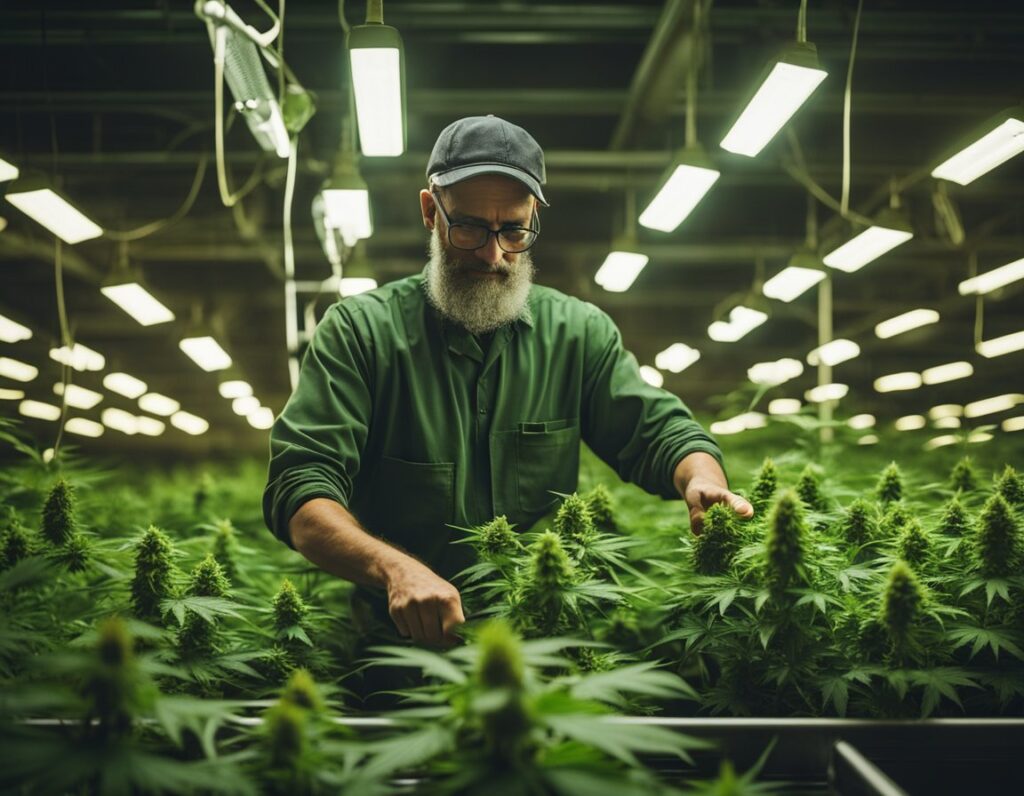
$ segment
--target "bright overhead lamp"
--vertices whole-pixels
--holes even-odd
[[[682,343],[675,343],[655,356],[655,365],[660,370],[667,370],[673,373],[681,372],[700,359],[700,352]]]
[[[869,428],[873,428],[876,424],[876,419],[874,415],[868,414],[859,414],[849,418],[847,421],[847,425],[852,429],[857,430],[864,430]]]
[[[125,282],[99,288],[103,294],[141,325],[149,326],[170,321],[175,318],[174,313],[159,301],[138,282]]]
[[[926,426],[926,418],[922,415],[908,415],[899,418],[895,421],[894,426],[897,431],[907,431],[920,430]]]
[[[1024,110],[1018,107],[1003,111],[984,125],[985,132],[980,136],[972,136],[973,142],[936,167],[931,173],[932,177],[948,180],[965,186],[1024,150]]]
[[[343,277],[339,282],[339,294],[342,298],[356,295],[367,292],[374,289],[378,286],[376,279],[365,277]]]
[[[61,414],[60,407],[29,399],[19,402],[18,410],[21,415],[35,419],[50,421],[58,420]]]
[[[6,198],[13,205],[68,244],[74,244],[99,237],[103,232],[102,228],[82,213],[62,196],[38,180],[17,180],[8,187]]]
[[[792,358],[783,358],[778,360],[757,363],[748,369],[747,374],[749,380],[756,384],[766,386],[776,386],[798,377],[803,373],[804,367],[800,361]]]
[[[232,400],[232,409],[234,413],[240,416],[246,416],[261,406],[260,402],[255,396],[243,396]]]
[[[12,344],[26,340],[31,339],[33,333],[29,328],[22,325],[5,316],[0,315],[0,341]]]
[[[801,402],[797,399],[789,398],[780,398],[769,401],[768,410],[769,414],[775,416],[783,416],[797,414],[801,410],[802,406]]]
[[[54,393],[59,396],[65,395],[65,403],[69,406],[80,409],[87,410],[92,408],[98,404],[104,397],[101,393],[73,384],[68,384],[66,390],[63,382],[56,382],[53,387]]]
[[[805,392],[805,399],[810,402],[815,403],[821,403],[841,399],[847,395],[849,391],[849,386],[841,383],[827,383],[815,387]]]
[[[332,264],[336,259],[341,263],[341,255],[333,235],[339,233],[345,246],[352,248],[359,240],[371,237],[373,230],[368,188],[358,171],[355,154],[343,147],[335,157],[332,175],[323,184],[313,204],[314,222],[321,220],[325,230],[325,248],[330,240],[335,252],[324,250]]]
[[[945,404],[932,407],[928,411],[928,416],[933,420],[937,420],[945,418],[960,418],[963,414],[963,406],[956,404]]]
[[[765,427],[767,424],[767,419],[764,414],[757,412],[747,412],[729,419],[715,422],[710,425],[711,434],[728,435]]]
[[[210,372],[226,369],[233,363],[230,357],[211,335],[183,338],[179,343],[180,349],[205,371]]]
[[[642,365],[639,369],[641,378],[648,384],[654,387],[659,388],[663,387],[664,381],[663,374],[657,369],[648,365]]]
[[[938,448],[957,444],[961,439],[955,435],[942,435],[931,439],[924,443],[923,448],[927,451],[933,450]]]
[[[141,410],[163,417],[172,415],[180,409],[180,402],[161,394],[152,392],[142,395],[138,400],[138,404]]]
[[[860,346],[853,341],[846,339],[836,339],[814,349],[807,354],[807,362],[812,366],[823,364],[827,366],[834,366],[857,357],[860,353]]]
[[[35,379],[38,375],[38,370],[35,366],[7,357],[0,357],[0,376],[9,379],[20,382],[29,382]]]
[[[826,266],[849,273],[855,272],[900,245],[913,238],[913,232],[903,216],[890,208],[879,213],[874,224],[858,234],[826,255],[822,260]]]
[[[23,390],[10,389],[6,388],[0,388],[0,400],[19,400],[23,399],[25,394]]]
[[[1016,416],[1018,417],[1009,418],[1004,420],[1001,425],[1002,430],[1006,432],[1024,431],[1024,416]]]
[[[156,437],[164,433],[166,427],[163,422],[154,418],[143,416],[137,417],[137,425],[138,433],[147,436]]]
[[[17,179],[20,173],[19,169],[17,167],[0,156],[0,182],[9,181]]]
[[[771,64],[766,77],[762,79],[756,92],[721,143],[722,148],[734,153],[752,157],[758,154],[803,104],[828,74],[819,67],[815,45],[805,42],[789,44],[781,55]]]
[[[974,374],[974,369],[970,362],[964,361],[958,361],[943,365],[937,366],[924,370],[921,374],[923,383],[927,385],[932,385],[968,377]]]
[[[962,423],[961,419],[958,417],[943,417],[933,421],[933,426],[937,429],[957,429],[961,427]]]
[[[873,434],[868,434],[860,437],[857,441],[859,445],[873,445],[878,443],[879,439],[877,435]]]
[[[130,399],[134,399],[138,398],[148,390],[146,383],[126,373],[120,372],[112,372],[104,376],[103,381],[103,386],[109,390]]]
[[[266,430],[272,428],[274,421],[274,416],[272,410],[266,407],[260,407],[247,416],[247,420],[252,427],[258,430]]]
[[[105,366],[106,362],[104,356],[92,349],[80,343],[75,343],[71,349],[66,346],[50,349],[49,354],[50,358],[61,364],[81,372],[101,371]]]
[[[104,426],[100,423],[81,417],[76,417],[67,420],[64,427],[67,432],[92,438],[100,437],[104,432]]]
[[[763,294],[767,297],[787,303],[791,302],[815,285],[824,279],[826,275],[824,271],[796,266],[788,266],[780,272],[765,282],[762,288]]]
[[[1013,408],[1024,400],[1024,394],[1005,394],[969,403],[964,406],[964,416],[971,419],[1008,410]]]
[[[121,432],[127,435],[134,435],[138,433],[139,427],[139,418],[132,414],[124,410],[112,407],[104,409],[101,415],[101,422],[107,427]]]
[[[612,251],[607,256],[595,275],[595,282],[609,292],[624,292],[629,288],[649,261],[648,256],[640,253],[627,251]]]
[[[985,431],[977,430],[969,433],[966,441],[970,444],[976,444],[990,441],[995,438],[992,434]]]
[[[991,358],[1003,355],[1024,349],[1024,331],[1021,331],[977,343],[976,348],[977,353],[987,358]]]
[[[177,411],[170,416],[170,424],[188,434],[195,436],[205,433],[209,428],[209,424],[206,420],[195,415],[184,411]]]
[[[916,389],[922,386],[922,375],[915,372],[900,372],[883,376],[874,380],[874,388],[877,392],[884,393]]]
[[[644,227],[665,232],[673,232],[692,211],[720,176],[720,171],[712,167],[711,163],[701,149],[692,147],[681,151],[669,168],[658,192],[639,217],[639,223]]]
[[[998,289],[1006,285],[1024,278],[1024,257],[1008,264],[959,283],[958,288],[959,295],[983,295]]]
[[[399,32],[393,27],[383,24],[382,18],[371,19],[368,15],[367,24],[351,27],[348,39],[352,84],[355,100],[361,150],[364,156],[385,157],[400,156],[405,150],[406,141],[404,48]]]
[[[226,399],[233,399],[251,396],[253,393],[253,389],[249,383],[243,380],[229,380],[220,383],[218,387],[219,394]]]
[[[875,326],[875,335],[881,339],[887,339],[920,327],[938,322],[940,318],[939,313],[935,310],[919,308],[899,315],[881,322]]]
[[[708,328],[709,337],[718,342],[735,342],[741,339],[751,331],[764,323],[767,319],[768,315],[764,312],[741,305],[730,309],[728,321],[715,321]]]

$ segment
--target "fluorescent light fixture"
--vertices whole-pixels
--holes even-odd
[[[872,428],[876,425],[876,419],[874,415],[868,414],[859,414],[849,418],[847,421],[847,425],[854,430],[864,430]]]
[[[937,429],[957,429],[961,427],[962,423],[959,417],[943,417],[933,421],[933,426]]]
[[[974,369],[970,362],[964,361],[958,361],[943,365],[937,366],[924,370],[921,375],[925,385],[932,385],[968,377],[974,374]]]
[[[804,366],[800,361],[792,358],[783,358],[778,360],[757,363],[748,369],[747,374],[749,380],[756,384],[767,386],[777,386],[803,374]]]
[[[765,427],[767,424],[767,419],[762,413],[754,412],[747,412],[729,419],[715,422],[710,425],[711,434],[728,435],[738,433],[748,430]]]
[[[404,84],[404,57],[401,37],[395,28],[378,23],[351,27],[348,41],[353,89],[355,100],[361,150],[364,156],[399,156],[405,151]]]
[[[976,141],[942,163],[931,172],[931,176],[966,185],[1018,154],[1024,150],[1024,116],[1018,108],[1016,115],[1022,118],[1011,117],[1002,119],[1000,123]],[[1005,112],[999,116],[1006,116]]]
[[[810,402],[815,403],[821,403],[834,400],[839,400],[847,395],[849,391],[849,386],[841,383],[826,383],[828,384],[819,385],[805,392],[805,399]]]
[[[67,346],[50,349],[49,354],[50,358],[63,365],[68,366],[75,370],[82,372],[101,371],[105,366],[106,362],[104,356],[90,348],[80,343],[75,343],[69,351]]]
[[[221,396],[226,399],[233,399],[252,396],[254,390],[249,383],[243,380],[229,380],[219,384],[218,389]]]
[[[0,376],[9,379],[20,382],[29,382],[35,379],[38,375],[38,369],[32,365],[7,357],[0,357]]]
[[[160,435],[165,432],[166,427],[163,422],[154,418],[143,416],[138,416],[137,423],[138,433],[147,436],[155,437]]]
[[[831,252],[823,258],[824,265],[849,273],[854,272],[898,246],[910,240],[913,236],[912,231],[875,225],[865,230]]]
[[[61,414],[60,407],[29,399],[21,401],[17,410],[24,416],[41,420],[53,421],[58,420]]]
[[[932,407],[928,411],[928,416],[933,420],[939,420],[945,418],[960,418],[963,414],[963,406],[956,404],[945,404]]]
[[[970,444],[976,444],[990,441],[994,439],[993,435],[987,432],[978,430],[979,431],[973,431],[968,435],[967,442]]]
[[[234,413],[240,416],[246,416],[261,406],[260,402],[255,396],[243,396],[232,400],[232,409]]]
[[[73,384],[69,384],[65,391],[65,385],[61,382],[56,382],[53,387],[54,393],[59,396],[66,394],[65,403],[69,406],[80,409],[87,410],[92,408],[98,404],[104,397],[101,393]]]
[[[139,427],[139,418],[129,412],[116,408],[105,408],[101,415],[101,422],[107,427],[121,432],[127,435],[134,435],[138,433]]]
[[[205,371],[210,372],[226,369],[233,363],[230,357],[212,336],[201,336],[182,339],[179,344],[180,349]]]
[[[933,450],[938,448],[957,444],[961,439],[956,435],[942,435],[931,439],[924,443],[923,448],[927,451]]]
[[[767,313],[740,305],[730,309],[728,321],[715,321],[708,328],[709,337],[718,342],[735,342],[739,340],[751,331],[764,323],[767,319]]]
[[[1002,430],[1006,432],[1024,431],[1024,416],[1016,416],[1018,417],[1009,418],[1004,420],[1001,425]]]
[[[146,383],[126,373],[120,372],[113,372],[104,376],[103,382],[103,386],[109,390],[130,399],[137,399],[148,390]]]
[[[802,407],[802,403],[798,399],[788,398],[780,398],[770,401],[768,408],[769,415],[780,416],[798,414]]]
[[[4,388],[0,388],[0,400],[18,400],[23,399],[25,394],[23,390],[19,390]]]
[[[706,160],[698,150],[687,150],[678,157],[681,162],[676,163],[654,198],[639,217],[639,223],[644,227],[665,232],[673,232],[692,211],[720,176],[720,171],[701,164],[707,164]]]
[[[657,369],[648,365],[642,365],[639,369],[641,378],[648,384],[654,387],[659,388],[663,387],[664,381],[663,374]]]
[[[172,415],[180,409],[179,402],[164,395],[150,392],[143,395],[138,399],[139,408],[149,413],[163,417]]]
[[[919,308],[902,314],[881,322],[875,326],[875,335],[882,339],[887,339],[926,325],[938,322],[940,318],[939,313],[935,310]]]
[[[624,292],[630,287],[649,260],[648,256],[640,253],[624,251],[612,251],[607,256],[594,277],[596,283],[609,292]]]
[[[681,372],[700,359],[700,352],[682,343],[675,343],[668,348],[656,355],[655,364],[659,370],[667,370],[673,373]]]
[[[860,437],[857,441],[859,445],[873,445],[878,443],[879,439],[877,435],[873,434],[868,434]]]
[[[814,366],[822,365],[833,366],[857,357],[860,353],[860,348],[858,344],[848,339],[836,339],[814,349],[807,354],[807,363]]]
[[[121,284],[105,286],[100,288],[101,292],[141,325],[149,326],[173,320],[175,316],[171,311],[151,294],[140,284],[135,281]]]
[[[895,421],[894,426],[897,431],[905,431],[920,430],[926,426],[926,418],[922,415],[908,415],[899,418]]]
[[[1024,331],[1020,331],[989,340],[979,342],[976,346],[977,353],[988,358],[1000,356],[1020,350],[1024,348]]]
[[[195,415],[184,411],[177,411],[171,415],[170,420],[171,425],[193,436],[200,435],[206,432],[209,428],[209,424],[206,420]]]
[[[964,417],[969,418],[974,418],[990,414],[994,414],[1014,408],[1018,404],[1024,401],[1024,394],[1004,394],[969,403],[964,406]]]
[[[266,407],[260,407],[246,417],[252,427],[258,430],[266,430],[272,428],[274,421],[274,416],[272,410]]]
[[[20,172],[18,168],[4,159],[0,157],[0,182],[3,182],[17,179]]]
[[[67,243],[72,244],[99,237],[104,232],[101,228],[61,196],[49,188],[28,189],[28,184],[23,190],[16,181],[9,188],[5,198],[13,205]]]
[[[762,288],[763,294],[767,297],[787,303],[791,302],[825,278],[825,272],[820,270],[793,266],[788,266],[780,272],[765,282]]]
[[[901,372],[883,376],[874,380],[874,388],[877,392],[884,393],[916,389],[922,386],[922,378],[921,374],[914,372]]]
[[[67,432],[92,438],[100,437],[104,432],[104,426],[100,423],[81,417],[76,417],[67,420],[64,427]]]
[[[55,453],[53,448],[48,448],[43,451],[42,456],[43,462],[47,464],[53,461]]]
[[[32,338],[32,331],[28,328],[0,314],[0,341],[12,344]]]
[[[958,291],[960,295],[981,295],[989,293],[1013,282],[1024,279],[1024,257],[1008,264],[966,280],[958,284]]]
[[[351,188],[331,187],[334,183],[328,182],[321,191],[324,209],[324,225],[330,230],[339,230],[346,246],[353,247],[358,240],[370,237],[373,231],[368,192],[363,182],[361,187]],[[352,176],[355,181],[362,182],[357,176]]]
[[[346,297],[357,295],[375,289],[378,285],[376,279],[365,277],[343,277],[339,283],[339,296]]]
[[[827,76],[827,72],[819,68],[814,46],[808,42],[789,46],[781,58],[773,66],[742,113],[721,142],[722,148],[734,153],[752,157],[757,155],[796,112]]]

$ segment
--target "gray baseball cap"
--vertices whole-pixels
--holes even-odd
[[[429,182],[445,187],[482,174],[499,174],[521,181],[543,205],[548,206],[541,187],[546,181],[543,150],[525,129],[493,115],[462,118],[452,123],[440,133],[429,158],[426,173]]]

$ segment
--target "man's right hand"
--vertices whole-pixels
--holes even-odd
[[[387,590],[389,613],[401,635],[405,637],[411,637],[414,642],[436,647],[450,647],[460,642],[454,631],[465,622],[460,595],[455,587],[415,559],[410,559],[390,569],[387,575]]]

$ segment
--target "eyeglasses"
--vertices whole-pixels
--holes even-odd
[[[530,228],[515,226],[508,226],[495,230],[483,225],[463,222],[452,222],[436,191],[432,190],[431,193],[446,222],[448,241],[453,248],[469,251],[474,251],[487,245],[491,235],[495,235],[500,248],[506,253],[521,253],[532,247],[540,234],[539,216],[534,212],[531,218]]]

